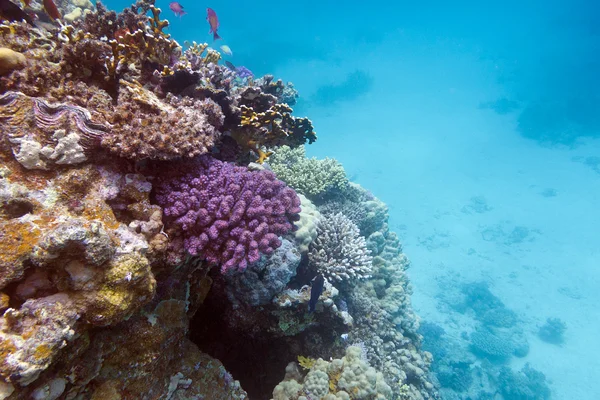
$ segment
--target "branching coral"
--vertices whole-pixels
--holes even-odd
[[[239,144],[252,149],[260,155],[259,162],[263,162],[265,157],[262,152],[261,147],[288,145],[295,148],[306,143],[312,144],[317,138],[312,126],[312,122],[306,118],[298,118],[291,116],[293,109],[284,103],[279,103],[276,96],[263,92],[260,87],[248,87],[241,92],[237,98],[237,102],[241,112],[239,125],[233,129],[232,134]]]
[[[304,146],[293,149],[287,146],[283,146],[276,149],[269,159],[269,164],[277,176],[299,192],[314,200],[319,199],[326,196],[333,191],[341,191],[347,186],[348,182],[344,168],[337,160],[328,158],[322,159],[310,158],[306,158]]]
[[[270,254],[282,244],[278,236],[292,230],[292,223],[298,219],[300,201],[294,191],[289,188],[270,171],[251,171],[204,156],[197,163],[187,166],[188,170],[183,175],[178,172],[161,175],[156,197],[158,202],[164,209],[168,224],[176,227],[183,233],[185,249],[192,255],[200,255],[211,263],[220,264],[223,272],[233,269],[243,269],[259,260],[261,253]]]
[[[323,217],[319,223],[317,237],[310,246],[309,257],[309,262],[314,269],[324,274],[325,277],[336,282],[355,283],[356,280],[368,278],[371,272],[372,257],[366,247],[365,239],[361,237],[355,224],[342,214]]]
[[[263,92],[269,94],[276,96],[278,103],[284,103],[290,106],[294,106],[298,97],[299,97],[297,90],[295,90],[294,86],[290,81],[285,85],[281,79],[274,81],[274,75],[266,75],[261,78],[255,80],[253,85],[260,87]]]

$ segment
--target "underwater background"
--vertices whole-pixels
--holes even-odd
[[[390,400],[531,400],[600,398],[599,294],[600,158],[600,6],[591,1],[463,2],[234,2],[108,1],[105,6],[86,0],[0,0],[0,400],[33,399]]]
[[[424,347],[434,354],[434,368],[442,376],[442,397],[453,398],[474,382],[455,382],[464,362],[473,364],[473,335],[495,327],[499,313],[515,319],[500,329],[529,347],[526,357],[509,357],[498,364],[520,371],[526,363],[546,376],[555,399],[597,399],[600,395],[599,295],[600,210],[600,6],[594,1],[505,1],[492,3],[479,1],[366,2],[321,0],[296,2],[255,1],[181,2],[188,15],[170,18],[169,31],[177,41],[212,41],[205,18],[207,6],[219,13],[221,37],[213,46],[228,45],[234,54],[226,59],[249,68],[258,76],[269,73],[293,83],[300,94],[295,115],[309,115],[319,135],[318,145],[307,147],[307,154],[340,159],[351,179],[369,189],[390,207],[390,228],[398,232],[412,264],[409,274],[414,286],[413,305],[426,329]],[[540,331],[550,320],[558,324],[556,341]],[[125,1],[107,1],[108,8],[119,10],[130,5]],[[155,3],[170,15],[166,1]]]

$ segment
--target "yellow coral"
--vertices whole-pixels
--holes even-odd
[[[304,369],[309,370],[313,367],[316,361],[315,359],[309,357],[305,357],[300,355],[297,357],[299,365]]]
[[[169,26],[169,22],[166,20],[160,20],[159,15],[160,17],[161,9],[151,4],[150,9],[153,15],[152,17],[148,17],[149,22],[152,29],[155,35],[161,35],[167,38],[171,36],[162,31]]]
[[[23,68],[26,64],[26,57],[21,53],[12,50],[8,48],[0,48],[0,75],[6,74],[15,70]]]

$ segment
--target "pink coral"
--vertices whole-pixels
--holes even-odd
[[[222,272],[235,269],[243,270],[260,259],[260,254],[270,254],[282,244],[279,237],[293,229],[293,222],[297,220],[300,209],[300,200],[294,191],[276,178],[271,171],[251,171],[246,168],[228,164],[207,156],[202,156],[196,164],[188,165],[187,173],[178,176],[169,172],[160,177],[156,197],[158,204],[164,208],[164,214],[167,218],[167,224],[172,224],[181,230],[184,236],[184,247],[191,255],[200,255],[209,262],[221,265]]]

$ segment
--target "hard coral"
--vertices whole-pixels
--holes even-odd
[[[10,72],[14,70],[23,68],[26,63],[26,59],[24,55],[18,52],[12,50],[8,48],[0,48],[0,75],[4,75],[5,73]]]
[[[188,165],[186,173],[166,173],[161,176],[156,191],[157,203],[163,207],[167,222],[181,231],[184,238],[184,247],[191,255],[199,255],[211,263],[220,264],[223,272],[233,269],[243,269],[259,260],[260,253],[270,254],[282,244],[278,235],[283,235],[292,229],[292,223],[298,219],[300,201],[295,192],[280,181],[269,171],[253,171],[222,162],[204,155],[194,164]]]
[[[308,372],[304,377],[296,375],[286,374],[286,379],[273,390],[273,400],[290,400],[303,399],[315,397],[320,399],[335,400],[342,399],[365,400],[371,399],[376,400],[393,399],[392,389],[385,381],[382,373],[377,371],[361,358],[361,349],[355,346],[351,346],[346,349],[346,355],[340,359],[333,359],[329,362],[319,359],[313,362]],[[289,366],[286,370],[293,370]]]
[[[263,162],[267,155],[263,155],[262,147],[267,147],[287,145],[291,147],[295,147],[316,141],[317,137],[313,129],[312,122],[306,118],[297,118],[292,116],[292,108],[284,103],[279,103],[277,97],[263,92],[260,87],[247,87],[235,98],[240,111],[240,117],[238,126],[232,128],[232,135],[239,144],[255,151],[260,156],[259,162]]]
[[[111,134],[103,137],[102,146],[122,157],[133,159],[151,158],[150,159],[166,160],[184,157],[191,157],[208,153],[219,137],[223,117],[218,106],[209,100],[205,101],[189,99],[180,99],[169,95],[166,100],[161,100],[152,92],[139,85],[121,81],[119,100],[111,120],[113,127]]]
[[[310,244],[309,260],[313,268],[322,273],[327,278],[337,282],[354,283],[359,279],[364,279],[370,277],[372,259],[364,238],[360,236],[357,226],[341,213],[331,216],[325,216],[319,222],[317,238]]]
[[[348,184],[348,180],[344,168],[337,160],[328,158],[322,159],[310,158],[306,158],[304,146],[293,148],[286,146],[281,146],[275,150],[273,155],[269,159],[269,163],[276,175],[294,189],[313,200],[319,200],[334,192],[342,191]]]

